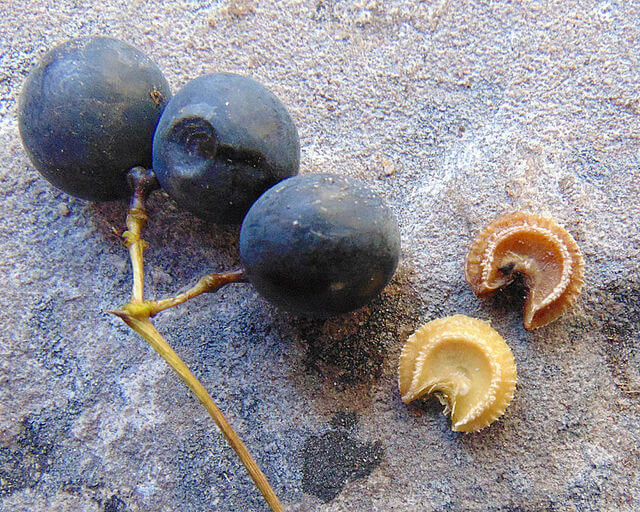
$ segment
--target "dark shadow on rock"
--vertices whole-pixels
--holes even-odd
[[[528,292],[523,274],[516,274],[514,280],[506,286],[497,290],[490,296],[486,302],[493,308],[502,315],[511,314],[518,314],[522,316],[523,311]]]
[[[408,404],[404,404],[398,395],[398,409],[399,413],[398,417],[398,421],[418,427],[423,427],[428,424],[430,429],[434,429],[439,431],[439,435],[449,443],[457,443],[459,439],[464,439],[464,434],[460,432],[455,432],[451,430],[451,421],[450,416],[443,414],[444,407],[435,395],[426,395],[421,398],[413,401]]]
[[[629,398],[640,399],[640,333],[638,329],[640,325],[640,287],[637,282],[613,281],[606,284],[604,291],[600,293],[598,306],[600,311],[604,312],[600,322],[602,333],[605,337],[605,353],[606,361],[614,382],[620,391]]]
[[[42,431],[43,427],[31,418],[25,418],[22,423],[20,433],[16,440],[16,447],[0,447],[0,497],[6,496],[18,491],[36,486],[47,472],[51,463],[50,459],[54,449],[52,442]]]
[[[103,512],[127,512],[128,508],[126,507],[126,503],[116,495],[113,495],[104,502]]]
[[[407,404],[408,410],[412,415],[418,418],[425,415],[431,418],[436,418],[443,414],[442,413],[444,407],[435,395],[428,395]]]
[[[307,439],[303,448],[303,465],[302,488],[305,493],[313,495],[324,503],[328,503],[338,496],[348,482],[365,478],[380,464],[384,455],[384,451],[380,440],[373,443],[362,442],[353,437],[353,432],[357,424],[357,417],[355,413],[342,411],[336,414],[330,423],[331,429],[319,436],[312,436]]]
[[[399,271],[392,282],[385,290],[382,295],[373,300],[369,305],[352,312],[325,318],[318,318],[301,316],[295,317],[283,312],[276,312],[276,328],[293,331],[294,336],[302,342],[306,349],[303,362],[306,371],[330,380],[340,391],[356,385],[368,384],[381,378],[385,371],[389,371],[389,355],[394,354],[393,367],[398,363],[395,359],[406,339],[417,325],[419,303],[407,284],[406,274]]]

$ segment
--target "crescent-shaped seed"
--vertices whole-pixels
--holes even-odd
[[[557,319],[573,305],[582,288],[584,273],[584,262],[577,244],[570,234],[553,220],[521,212],[515,212],[501,216],[486,227],[478,236],[471,246],[466,259],[465,278],[479,297],[509,284],[519,275],[523,276],[528,291],[524,309],[524,325],[527,330],[539,328]]]
[[[487,426],[503,414],[514,394],[517,375],[513,354],[504,340],[487,322],[462,315],[456,315],[428,322],[409,337],[401,353],[399,367],[399,386],[403,402],[408,403],[425,395],[434,393],[445,407],[444,414],[451,413],[452,431],[473,432]]]

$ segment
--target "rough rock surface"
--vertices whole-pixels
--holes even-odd
[[[631,511],[640,509],[640,198],[640,11],[636,2],[575,0],[506,2],[384,0],[232,1],[7,0],[0,3],[0,196],[2,203],[0,241],[0,511],[268,511],[247,474],[199,404],[149,347],[105,311],[127,300],[132,280],[126,252],[112,229],[122,230],[125,204],[88,204],[52,189],[33,168],[21,147],[15,119],[17,95],[32,63],[54,44],[74,35],[107,34],[132,42],[157,60],[175,91],[189,79],[214,70],[247,74],[268,86],[289,108],[301,134],[303,172],[331,171],[359,177],[384,194],[400,219],[404,248],[400,270],[379,301],[355,313],[325,320],[292,317],[271,307],[247,285],[236,285],[159,315],[158,326],[203,382],[248,445],[289,511]],[[407,407],[400,400],[396,383],[397,358],[404,339],[423,322],[456,312],[489,319],[513,349],[520,377],[515,397],[505,416],[491,427],[473,435],[453,434],[435,399]],[[551,216],[570,230],[583,250],[587,267],[585,290],[574,310],[557,322],[534,332],[523,331],[519,299],[507,293],[479,301],[463,281],[463,259],[472,237],[496,215],[515,208]],[[148,296],[160,297],[185,288],[205,272],[237,266],[237,228],[213,228],[179,209],[159,194],[151,202],[152,221],[146,235]]]

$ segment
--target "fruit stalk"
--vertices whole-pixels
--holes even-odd
[[[126,306],[123,311],[113,312],[122,319],[131,328],[143,338],[174,370],[205,407],[209,414],[243,463],[255,483],[271,508],[275,512],[284,512],[284,508],[262,472],[242,441],[235,432],[204,387],[158,331],[148,317],[139,317],[126,312]]]
[[[132,265],[133,277],[133,285],[131,302],[139,304],[144,301],[144,290],[143,253],[147,246],[146,242],[141,237],[141,232],[147,220],[147,216],[144,210],[137,208],[131,208],[128,213],[126,221],[127,230],[122,235],[128,248]]]
[[[208,274],[204,276],[191,288],[187,291],[170,298],[149,302],[150,314],[152,317],[159,312],[181,304],[203,293],[213,293],[228,284],[236,282],[247,282],[243,268],[235,271]]]
[[[129,174],[130,183],[134,191],[126,221],[128,230],[123,235],[129,250],[133,271],[133,282],[132,299],[119,310],[110,312],[120,318],[133,330],[137,333],[163,358],[201,402],[238,456],[267,502],[274,512],[284,512],[283,506],[245,445],[233,429],[204,387],[154,326],[149,317],[160,311],[179,304],[202,293],[212,292],[229,283],[244,280],[244,274],[242,270],[204,276],[192,289],[175,297],[157,301],[144,301],[143,252],[147,245],[140,236],[148,218],[144,204],[149,192],[155,188],[152,172],[139,168],[134,168]]]
[[[133,277],[132,303],[141,304],[144,300],[144,273],[143,252],[149,245],[140,237],[148,219],[145,206],[148,195],[159,186],[152,170],[141,167],[133,167],[127,175],[127,180],[133,192],[126,220],[127,230],[122,235],[128,248],[132,265]]]

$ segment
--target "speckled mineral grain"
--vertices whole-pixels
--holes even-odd
[[[262,467],[288,511],[351,512],[466,511],[632,511],[640,509],[640,341],[637,334],[640,321],[640,107],[638,102],[640,13],[637,2],[559,1],[554,2],[380,1],[93,1],[5,0],[0,5],[0,196],[2,202],[0,235],[0,511],[84,511],[125,512],[175,511],[267,512],[265,503],[203,409],[155,353],[116,319],[103,313],[127,300],[132,280],[126,252],[112,229],[123,230],[124,203],[88,204],[52,189],[35,171],[20,146],[15,115],[17,94],[33,62],[55,44],[75,35],[108,34],[136,45],[160,64],[174,91],[192,77],[219,71],[247,74],[273,91],[289,109],[301,135],[301,173],[336,172],[359,178],[380,192],[399,217],[404,250],[398,273],[378,300],[357,312],[325,320],[289,316],[273,308],[247,285],[236,285],[157,316],[159,328],[211,392]],[[407,337],[422,323],[456,313],[489,320],[512,348],[520,376],[516,396],[500,421],[476,434],[453,434],[437,400],[403,405],[396,386],[397,358]],[[575,237],[589,269],[582,294],[573,309],[554,323],[529,333],[522,328],[522,290],[513,287],[481,301],[464,282],[464,257],[473,238],[490,220],[515,209],[556,219]],[[214,228],[182,211],[160,193],[151,200],[147,258],[148,296],[161,298],[194,283],[203,273],[238,266],[237,228]]]

